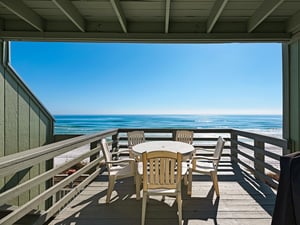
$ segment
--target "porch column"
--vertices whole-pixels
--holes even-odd
[[[284,152],[284,154],[291,152],[300,151],[300,38],[289,43],[282,44],[283,62],[283,138],[288,139],[288,152]]]

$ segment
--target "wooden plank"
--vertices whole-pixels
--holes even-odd
[[[19,152],[30,149],[29,130],[29,115],[30,111],[29,106],[29,96],[25,93],[23,89],[19,89],[19,100],[18,121],[18,125],[19,123],[18,132],[18,137],[19,135],[18,143],[19,147]],[[18,174],[19,183],[22,183],[28,180],[29,180],[30,176],[29,173],[29,169],[25,169],[21,171]],[[22,193],[19,197],[19,204],[21,205],[25,203],[30,199],[30,195],[29,191]]]
[[[18,151],[18,116],[17,118],[18,112],[18,86],[16,82],[14,81],[10,75],[6,73],[5,87],[5,100],[4,98],[5,104],[4,108],[5,112],[5,120],[4,118],[5,124],[5,151],[4,155],[8,155],[19,152]]]
[[[39,146],[42,146],[47,144],[47,121],[44,115],[40,111],[39,120]],[[46,161],[44,161],[39,164],[39,174],[43,174],[46,170]],[[41,193],[45,191],[46,189],[46,182],[44,182],[39,185],[39,193]],[[40,209],[45,210],[45,204],[41,204]]]
[[[5,101],[4,111],[5,117],[4,115],[5,126],[4,130],[5,134],[5,138],[4,155],[10,155],[18,152],[18,117],[17,119],[18,111],[18,85],[10,75],[6,73],[5,76],[6,77],[5,82],[5,93],[4,103]],[[18,181],[18,177],[17,173],[14,174],[12,170],[10,175],[5,177],[4,182],[5,183],[4,190],[9,189],[17,185]],[[10,201],[9,203],[12,204],[18,205],[18,200],[17,198]]]
[[[110,0],[111,3],[117,17],[119,21],[121,26],[124,33],[127,33],[127,23],[125,15],[122,8],[119,0]]]
[[[284,2],[284,0],[264,0],[263,2],[250,19],[248,23],[248,32],[251,32],[265,20],[272,12]]]
[[[4,127],[5,127],[4,121],[5,123],[4,117],[5,119],[5,106],[4,95],[5,91],[4,84],[5,83],[4,76],[4,72],[3,74],[1,70],[0,72],[0,158],[4,156],[5,146],[5,131]],[[4,183],[4,179],[1,175],[0,180],[0,193],[3,189]],[[2,70],[2,65],[0,65],[0,66]],[[1,45],[0,45],[1,47],[3,46]],[[2,53],[1,50],[0,52]]]
[[[264,135],[248,132],[247,131],[237,130],[233,129],[232,132],[236,133],[238,136],[242,136],[248,138],[257,139],[259,141],[267,143],[278,146],[282,147],[286,147],[287,143],[287,141],[286,140],[277,138]]]
[[[39,113],[39,109],[37,105],[34,102],[30,101],[30,148],[34,148],[39,146],[40,144],[40,132]],[[35,165],[33,165],[30,169],[30,179],[34,178],[35,176],[39,175],[40,167],[39,163]],[[35,186],[37,187],[33,187],[30,191],[30,199],[32,199],[38,195],[39,193],[39,186]]]
[[[287,62],[283,66],[284,78],[283,82],[284,84],[283,89],[284,99],[283,118],[285,123],[283,125],[283,137],[289,139],[289,151],[293,152],[295,151],[299,151],[300,147],[300,128],[299,124],[300,112],[299,110],[300,106],[299,102],[300,98],[300,68],[299,64],[300,58],[300,41],[297,40],[293,42],[284,45],[283,52],[283,58],[284,62]]]
[[[12,224],[17,221],[28,213],[34,209],[34,206],[42,203],[47,199],[53,195],[74,180],[79,177],[90,169],[98,164],[100,162],[97,160],[95,160],[79,170],[75,173],[74,173],[52,187],[48,189],[42,193],[38,196],[30,200],[30,201],[23,205],[19,207],[11,213],[5,217],[0,219],[0,224],[7,225]]]
[[[85,32],[85,22],[83,18],[78,11],[76,7],[68,0],[52,0],[63,13],[73,22],[80,31]]]
[[[254,167],[256,173],[257,171],[263,174],[265,174],[265,155],[264,151],[265,147],[265,143],[260,141],[255,140],[254,142],[254,146],[263,151],[254,151],[254,158],[255,156]],[[258,162],[260,163],[257,163]]]
[[[22,1],[14,0],[0,0],[0,4],[1,4],[4,6],[19,17],[31,25],[35,28],[40,31],[43,31],[43,26],[44,26],[42,18],[37,14],[30,8],[25,5]]]
[[[4,96],[5,90],[4,86],[5,81],[4,78],[4,74],[0,72],[0,157],[4,156],[4,143],[5,138],[4,134],[4,126],[5,119],[4,121],[5,113],[5,105]]]
[[[102,139],[100,138],[110,137],[117,133],[117,129],[113,129],[94,134],[86,135],[81,136],[63,141],[57,143],[53,143],[49,145],[40,147],[23,152],[18,153],[11,156],[4,157],[0,158],[0,175],[3,176],[10,173],[10,171],[16,171],[24,169],[29,167],[37,163],[50,159],[54,157],[83,146],[90,143]]]
[[[191,197],[186,195],[186,188],[183,184],[182,189],[184,224],[188,225],[209,224],[215,224],[216,220],[220,224],[240,224],[247,225],[258,224],[262,225],[271,223],[272,219],[272,213],[274,206],[276,197],[276,193],[263,183],[257,180],[250,174],[238,167],[233,166],[235,176],[219,176],[219,183],[221,194],[221,198],[216,198],[212,190],[212,182],[200,180],[204,177],[200,175],[194,176],[193,185],[193,192]],[[134,182],[132,178],[126,179],[116,184],[113,194],[114,201],[108,206],[105,202],[107,186],[107,177],[101,176],[93,182],[50,222],[50,225],[65,223],[96,224],[100,222],[106,224],[139,224],[141,217],[141,201],[136,201],[134,187]],[[146,216],[147,224],[178,224],[176,204],[175,197],[166,197],[164,201],[161,200],[161,196],[151,196],[147,204]]]
[[[54,168],[32,179],[13,188],[5,193],[1,194],[0,195],[0,205],[6,204],[5,203],[5,201],[12,198],[21,193],[25,190],[29,190],[30,188],[35,186],[38,183],[45,181],[50,178],[55,176],[69,168],[79,162],[91,155],[97,153],[95,152],[99,152],[99,148],[95,149],[90,152],[87,152],[78,157],[74,159],[69,161],[61,166],[60,167]],[[103,161],[103,158],[99,159]]]
[[[115,42],[126,42],[145,43],[143,42],[152,43],[209,43],[240,42],[257,42],[268,41],[279,42],[277,41],[285,42],[290,40],[292,36],[288,33],[283,33],[281,30],[277,32],[257,33],[243,33],[242,29],[237,32],[234,29],[229,32],[212,33],[189,33],[192,31],[186,27],[193,27],[194,31],[198,28],[192,25],[194,24],[184,23],[172,23],[175,30],[176,28],[176,33],[171,34],[171,30],[168,34],[162,33],[155,33],[158,32],[163,32],[163,26],[161,23],[157,23],[155,27],[156,32],[149,33],[141,33],[148,30],[148,22],[136,23],[130,23],[130,28],[131,32],[136,32],[131,34],[116,32],[103,33],[101,32],[75,32],[65,31],[57,32],[57,30],[49,30],[49,32],[33,32],[25,29],[25,31],[2,31],[0,36],[4,39],[12,39],[19,38],[25,41],[65,41],[79,41]],[[231,28],[236,25],[233,23],[224,23],[222,27]],[[131,26],[137,26],[142,29],[138,32]],[[102,26],[110,27],[108,22]]]
[[[210,13],[207,23],[207,33],[210,33],[225,7],[228,1],[229,0],[216,0],[214,5]]]

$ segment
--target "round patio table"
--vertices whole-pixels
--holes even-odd
[[[177,153],[178,152],[182,154],[184,159],[186,160],[191,158],[192,154],[195,151],[194,146],[183,142],[175,141],[148,141],[150,142],[146,142],[138,144],[132,147],[132,150],[134,154],[141,156],[143,152],[159,151],[163,150],[175,152]]]

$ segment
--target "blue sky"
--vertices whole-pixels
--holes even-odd
[[[131,44],[109,43],[69,43],[11,42],[11,63],[22,79],[47,109],[53,114],[282,114],[282,65],[281,44],[184,44]]]

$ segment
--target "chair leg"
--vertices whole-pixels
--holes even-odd
[[[184,176],[184,185],[188,185],[188,175],[187,172]]]
[[[217,196],[219,197],[220,195],[219,191],[218,182],[217,172],[216,171],[212,171],[214,172],[211,172],[211,180],[212,178],[214,188]]]
[[[187,189],[187,194],[190,195],[192,194],[192,170],[190,167],[188,177],[188,189],[187,187],[188,191]]]
[[[115,181],[115,179],[116,181],[115,176],[110,176],[109,179],[108,189],[107,192],[106,203],[109,203],[110,201],[111,195],[114,187]]]
[[[143,192],[142,208],[142,212],[141,225],[144,225],[145,223],[146,206],[147,201],[148,197],[147,193],[145,192]]]
[[[178,211],[178,215],[179,225],[182,225],[182,204],[181,193],[180,191],[177,195],[177,199]]]
[[[141,176],[138,174],[137,173],[135,177],[136,181],[136,200],[140,200],[140,190],[141,180]]]

